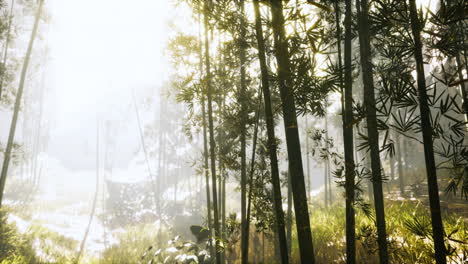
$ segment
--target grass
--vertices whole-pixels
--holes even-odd
[[[28,239],[33,242],[34,247],[36,252],[36,256],[37,260],[41,263],[72,263],[75,256],[75,252],[78,246],[78,241],[72,239],[58,233],[50,230],[40,225],[34,224],[29,228],[27,235]]]
[[[433,263],[433,254],[429,210],[418,201],[386,201],[386,222],[388,237],[388,245],[391,263]],[[312,230],[317,263],[345,263],[345,253],[346,249],[345,238],[345,212],[344,207],[336,203],[332,207],[326,208],[315,206],[310,206]],[[373,218],[367,216],[360,210],[356,210],[357,263],[378,263],[377,235]],[[444,226],[446,234],[451,234],[446,243],[452,252],[449,256],[451,263],[462,263],[468,256],[468,245],[464,243],[468,240],[468,223],[462,217],[454,214],[446,214],[444,218]],[[299,263],[298,248],[297,242],[293,242],[293,248],[292,263]],[[294,239],[297,234],[293,233]]]
[[[5,210],[0,210],[0,263],[3,264],[30,263],[35,263],[35,258],[36,258],[34,250],[32,246],[32,241],[19,233],[14,223],[8,223],[7,218],[7,214]]]
[[[388,235],[390,259],[390,263],[433,263],[433,253],[431,235],[430,216],[427,206],[416,200],[406,200],[398,201],[386,200],[386,222]],[[72,263],[77,251],[78,241],[66,237],[37,224],[33,224],[24,234],[19,233],[14,224],[7,223],[5,211],[0,211],[0,264],[39,263]],[[140,263],[145,252],[155,252],[161,248],[160,260],[170,256],[175,259],[176,255],[169,252],[173,248],[178,248],[178,254],[190,256],[187,250],[181,248],[190,238],[181,238],[178,242],[173,239],[175,235],[169,228],[160,230],[151,224],[141,224],[129,227],[116,234],[116,243],[110,246],[99,256],[84,255],[81,263],[106,264]],[[345,263],[345,230],[346,218],[342,199],[338,199],[331,207],[324,208],[319,201],[312,201],[310,208],[311,224],[317,263]],[[467,220],[458,214],[450,213],[444,213],[444,226],[447,237],[446,243],[449,247],[450,255],[450,263],[463,263],[463,259],[468,255],[468,225]],[[356,209],[357,263],[378,263],[378,255],[375,226],[373,217],[366,215],[361,209]],[[250,260],[262,260],[262,247],[263,242],[257,234],[251,234]],[[265,236],[265,263],[275,263],[279,259],[275,256],[273,239],[269,236]],[[291,263],[300,263],[295,228],[293,222],[293,235]],[[240,263],[239,242],[227,253],[226,259],[230,259],[230,263]]]
[[[9,223],[7,219],[7,212],[1,209],[0,214],[0,264],[22,264],[26,263],[31,264],[68,263],[72,262],[78,242],[65,236],[37,224],[32,224],[25,233],[21,233],[14,223]]]
[[[169,240],[169,236],[166,232],[158,230],[154,225],[145,224],[143,225],[139,225],[127,228],[125,231],[117,235],[117,243],[104,251],[101,258],[98,263],[120,264],[131,263],[139,263],[140,260],[145,251],[150,247],[155,247],[162,246],[162,244]]]

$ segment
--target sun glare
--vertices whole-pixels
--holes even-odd
[[[462,0],[447,1],[446,10],[439,0],[362,1],[356,6],[355,1],[159,0],[0,0],[0,243],[0,264],[47,263],[203,263],[365,263],[445,263],[449,259],[464,264],[468,247],[466,240],[466,189],[468,97],[466,89],[467,59],[462,43],[466,38]],[[423,24],[418,18],[420,10],[427,19]]]
[[[167,63],[163,55],[168,33],[167,22],[169,6],[168,1],[157,1],[143,0],[130,2],[121,0],[79,1],[54,0],[49,3],[53,19],[48,34],[50,48],[52,88],[55,92],[59,106],[62,121],[70,119],[70,115],[81,115],[93,113],[96,105],[111,102],[119,104],[129,103],[132,88],[138,90],[146,86],[159,86],[167,77]]]

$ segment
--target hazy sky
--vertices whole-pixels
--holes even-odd
[[[75,163],[74,167],[93,166],[93,155],[83,156],[94,152],[95,128],[96,120],[117,120],[125,124],[119,135],[119,139],[122,145],[120,158],[125,161],[140,144],[135,115],[132,106],[132,90],[134,90],[138,101],[150,95],[157,96],[156,89],[170,77],[170,66],[165,55],[167,41],[173,33],[172,29],[168,26],[169,22],[176,25],[181,30],[192,31],[198,28],[188,20],[189,12],[182,8],[175,9],[171,0],[136,0],[132,1],[116,0],[46,0],[46,9],[51,18],[50,24],[41,24],[42,42],[46,42],[50,49],[49,60],[46,64],[46,86],[49,92],[47,96],[48,103],[52,106],[47,118],[51,120],[50,131],[51,140],[49,144],[48,154],[60,159],[66,163]],[[148,122],[154,118],[154,111],[146,113],[141,112],[142,119]],[[20,39],[30,35],[27,26]]]
[[[173,14],[170,1],[140,0],[131,1],[115,0],[48,0],[46,4],[52,18],[51,25],[41,25],[49,30],[46,36],[50,50],[47,75],[48,87],[54,92],[50,98],[55,106],[53,121],[50,127],[51,139],[49,146],[49,153],[75,163],[76,166],[93,165],[94,155],[90,155],[89,160],[82,156],[87,149],[94,154],[95,127],[97,115],[102,120],[110,119],[123,121],[130,128],[119,132],[122,143],[121,154],[126,158],[139,144],[139,136],[136,127],[134,110],[131,106],[133,88],[139,100],[156,88],[164,81],[168,79],[168,67],[164,54],[165,45],[169,36],[168,20]]]

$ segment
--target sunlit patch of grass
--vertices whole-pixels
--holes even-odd
[[[433,263],[433,246],[432,242],[429,209],[416,201],[386,201],[386,221],[388,245],[391,263]],[[344,202],[340,200],[335,202],[332,206],[325,208],[316,203],[310,207],[310,217],[315,252],[317,263],[345,263],[345,254],[346,250],[345,235],[346,220],[345,215]],[[374,221],[372,217],[367,216],[361,210],[356,209],[356,251],[357,263],[378,263],[378,256],[377,235]],[[462,259],[467,257],[468,245],[464,244],[468,239],[468,225],[465,219],[455,214],[444,215],[444,226],[447,236],[446,245],[450,245],[450,263],[463,263]],[[295,264],[299,260],[299,255],[296,232],[293,232],[293,252],[291,258]]]
[[[72,263],[76,250],[78,246],[78,241],[72,239],[56,232],[50,230],[41,225],[33,224],[29,229],[27,235],[32,242],[37,256],[40,261],[49,263]]]
[[[386,224],[388,235],[388,245],[391,263],[432,263],[433,248],[431,234],[430,215],[427,206],[417,201],[404,200],[400,201],[386,201]],[[72,263],[76,253],[79,241],[64,236],[36,223],[31,225],[23,234],[19,233],[14,225],[6,223],[6,217],[4,211],[1,215],[0,236],[0,256],[8,256],[8,259],[0,259],[0,264],[35,263]],[[109,247],[99,256],[84,255],[79,263],[103,264],[140,263],[144,252],[161,250],[166,254],[166,249],[173,247],[167,243],[176,235],[167,228],[159,229],[157,225],[151,224],[140,224],[127,227],[113,234],[116,239],[115,243]],[[341,198],[327,208],[318,202],[312,201],[310,208],[310,217],[315,252],[317,263],[345,263],[345,254],[346,250],[345,235],[346,221],[344,203]],[[356,208],[356,243],[357,263],[378,263],[378,253],[376,229],[373,217]],[[467,257],[468,247],[468,226],[466,219],[456,214],[444,214],[444,226],[447,236],[446,243],[449,247],[450,254],[449,263],[463,263],[462,259]],[[250,252],[252,261],[259,258],[263,251],[260,239],[251,234]],[[300,263],[297,236],[293,222],[293,233],[291,263]],[[270,264],[275,258],[274,239],[268,239],[265,248],[265,261]],[[239,260],[240,249],[236,243],[235,254],[229,252],[226,257],[234,263]]]
[[[14,223],[8,223],[7,218],[7,214],[5,210],[0,210],[0,263],[3,264],[36,263],[36,258],[34,250],[32,246],[32,242],[26,237],[21,234],[17,229]]]
[[[422,263],[431,263],[434,255],[432,237],[432,232],[429,209],[416,201],[405,201],[401,202],[390,202],[386,208],[387,212],[387,227],[390,239],[389,247],[392,254],[392,258],[395,263],[401,262]],[[468,241],[468,226],[465,219],[455,214],[447,214],[443,216],[446,238],[446,245],[449,251],[449,260],[453,263],[463,263],[463,258],[467,259],[468,247],[465,241]]]
[[[165,245],[170,238],[170,234],[163,229],[158,228],[152,224],[144,224],[140,225],[129,227],[123,232],[116,234],[117,243],[111,246],[103,252],[101,259],[98,263],[106,263],[118,264],[135,263],[139,262],[143,253],[151,246],[156,247]]]
[[[345,245],[345,212],[343,207],[334,204],[333,206],[326,208],[315,206],[311,207],[311,226],[313,234],[314,249],[316,254],[317,263],[325,263],[326,261],[333,260],[339,261],[344,259]],[[335,262],[327,262],[330,263],[337,263]]]
[[[25,264],[23,263],[33,264],[72,263],[78,245],[78,241],[74,240],[38,224],[32,224],[20,232],[15,223],[7,221],[7,212],[3,209],[0,213],[0,264]]]

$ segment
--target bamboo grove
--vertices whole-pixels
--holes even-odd
[[[112,84],[131,87],[130,107],[100,120],[96,109],[96,124],[74,124],[69,130],[93,127],[92,190],[91,210],[78,240],[47,227],[32,225],[41,208],[34,201],[49,186],[42,176],[73,182],[82,193],[76,197],[67,193],[66,201],[46,200],[43,207],[53,213],[65,208],[67,218],[86,210],[83,193],[89,190],[78,184],[92,178],[71,180],[74,170],[51,170],[62,157],[44,158],[48,143],[57,139],[48,134],[53,118],[47,115],[48,80],[44,74],[49,51],[47,25],[50,17],[61,10],[53,0],[26,1],[0,0],[0,121],[4,123],[5,142],[0,142],[2,165],[0,177],[0,263],[282,263],[383,263],[466,263],[468,259],[468,57],[468,2],[463,0],[173,0],[170,4],[192,23],[185,25],[171,20],[163,48],[169,62],[160,68],[169,68],[160,87],[153,83],[142,88],[117,74],[153,79],[129,72],[136,64],[124,63],[125,54],[96,57],[96,62],[107,59],[107,67],[93,68],[93,62],[86,61],[86,67],[99,70],[96,76],[108,74],[111,90],[105,100],[119,92]],[[101,37],[116,33],[103,30],[92,36],[98,38],[85,53],[100,54],[111,49]],[[120,182],[114,178],[112,155],[119,155],[124,172],[132,181]],[[83,142],[87,151],[86,135],[73,131],[74,138],[66,141]],[[11,222],[21,219],[30,226],[22,232]],[[100,104],[98,91],[84,90],[93,93],[84,95]],[[125,36],[129,43],[140,42],[142,49],[148,42]],[[128,127],[138,132],[136,140],[125,134]],[[102,242],[100,252],[92,252],[89,245]],[[135,48],[128,48],[129,57],[142,56]],[[99,18],[114,9],[103,5]],[[87,102],[79,102],[80,111],[86,112]],[[79,76],[89,84],[93,76]],[[138,98],[138,88],[146,94],[144,99]],[[162,29],[156,39],[164,43]],[[102,231],[103,237],[100,242],[94,235]],[[144,1],[133,6],[133,11],[144,5]],[[75,52],[67,47],[66,58]],[[80,123],[70,116],[66,121]],[[131,150],[123,154],[122,145]],[[91,227],[97,222],[102,230]],[[84,21],[92,13],[82,15]],[[131,31],[138,31],[132,23]]]
[[[188,105],[186,131],[190,136],[195,126],[203,129],[203,174],[206,179],[206,225],[213,240],[210,246],[217,263],[233,263],[232,255],[227,250],[229,228],[226,201],[227,179],[233,177],[238,180],[240,195],[240,261],[249,264],[253,255],[249,248],[253,222],[257,231],[266,228],[272,229],[278,262],[323,263],[322,252],[315,247],[314,224],[309,216],[314,214],[310,193],[310,181],[323,176],[310,173],[308,162],[311,154],[329,165],[329,180],[325,175],[325,203],[332,203],[331,186],[340,186],[336,194],[344,197],[346,229],[345,235],[346,253],[342,259],[347,263],[362,263],[364,257],[357,249],[362,241],[356,214],[363,212],[372,220],[378,263],[413,263],[408,259],[403,259],[388,230],[387,202],[390,182],[398,189],[401,197],[408,197],[407,189],[410,175],[405,175],[406,167],[417,167],[425,177],[427,188],[425,196],[430,225],[423,232],[431,242],[429,258],[440,264],[454,259],[455,248],[462,245],[451,239],[452,230],[444,229],[440,198],[450,195],[466,200],[468,192],[466,140],[466,35],[466,11],[468,6],[465,1],[438,1],[435,11],[412,0],[278,1],[202,0],[182,2],[192,9],[194,23],[198,23],[198,35],[177,34],[169,43],[173,63],[185,71],[175,76],[172,86],[178,100]],[[336,100],[336,125],[341,132],[342,144],[338,145],[321,122],[329,120],[332,100]],[[291,251],[291,222],[295,222],[296,252]],[[408,164],[408,145],[415,149],[415,164]],[[416,231],[419,222],[409,221],[403,224]],[[307,125],[311,120],[321,128],[313,129]],[[283,199],[288,201],[288,212],[283,211]],[[283,164],[288,168],[286,174],[279,171]],[[294,221],[291,210],[291,198],[293,202]]]

